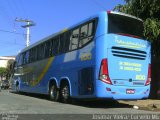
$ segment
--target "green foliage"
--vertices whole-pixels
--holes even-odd
[[[155,18],[159,19],[160,17],[160,4],[159,0],[123,0],[127,3],[124,5],[120,5],[120,4],[113,9],[115,10],[129,14],[136,16],[144,20],[146,20],[148,18]]]
[[[13,72],[14,68],[13,70],[14,62],[14,60],[9,60],[7,64],[7,68],[1,67],[0,68],[0,77],[4,77],[5,79],[9,79],[11,75],[12,75],[14,71]]]
[[[155,53],[158,53],[160,55],[158,51],[160,51],[160,47],[157,46],[160,46],[160,14],[160,1],[158,0],[123,0],[127,3],[123,5],[119,5],[114,8],[114,10],[121,12],[122,12],[133,15],[140,18],[144,21],[144,35],[148,40],[152,42],[153,46],[153,51],[152,51],[154,55],[159,56]]]
[[[144,33],[144,35],[148,38],[146,39],[155,40],[160,40],[159,38],[160,36],[160,21],[158,19],[154,19],[153,17],[153,19],[149,18],[147,18],[144,23],[145,28]]]
[[[7,69],[3,67],[0,67],[0,76],[2,76],[6,75],[7,71]]]
[[[10,59],[7,64],[7,77],[9,78],[14,72],[14,66],[15,60]]]

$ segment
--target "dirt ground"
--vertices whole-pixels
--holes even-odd
[[[147,110],[151,111],[155,111],[160,112],[160,100],[157,100],[147,99],[145,100],[141,100],[127,101],[122,100],[118,101],[119,103],[126,104],[133,106],[134,109]]]

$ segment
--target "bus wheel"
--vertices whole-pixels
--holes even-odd
[[[67,84],[63,84],[61,88],[61,92],[60,90],[61,95],[61,99],[63,103],[70,103],[71,101],[70,94],[69,85]]]
[[[53,101],[58,101],[59,99],[59,91],[56,86],[56,85],[53,84],[50,88],[49,93],[50,99]]]

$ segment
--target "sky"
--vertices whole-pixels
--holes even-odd
[[[16,17],[18,19],[22,19],[26,20],[27,19],[33,21],[35,24],[35,26],[30,27],[30,44],[32,44],[54,33],[58,32],[75,24],[83,20],[88,17],[103,11],[113,10],[116,5],[120,4],[124,4],[124,0],[0,0],[0,56],[15,56],[17,55],[19,51],[26,47],[26,29],[20,26],[26,25],[26,23],[24,22],[19,22],[15,21]]]

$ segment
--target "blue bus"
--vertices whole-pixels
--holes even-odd
[[[151,65],[150,61],[151,57],[150,53],[151,45],[143,36],[143,24],[142,20],[133,16],[122,13],[111,11],[104,11],[81,22],[57,33],[49,36],[24,49],[17,55],[16,60],[14,76],[13,75],[12,89],[18,92],[23,92],[43,94],[49,95],[50,99],[54,101],[61,101],[66,103],[70,101],[71,98],[84,99],[116,99],[114,100],[123,99],[141,99],[149,97],[151,77]]]

